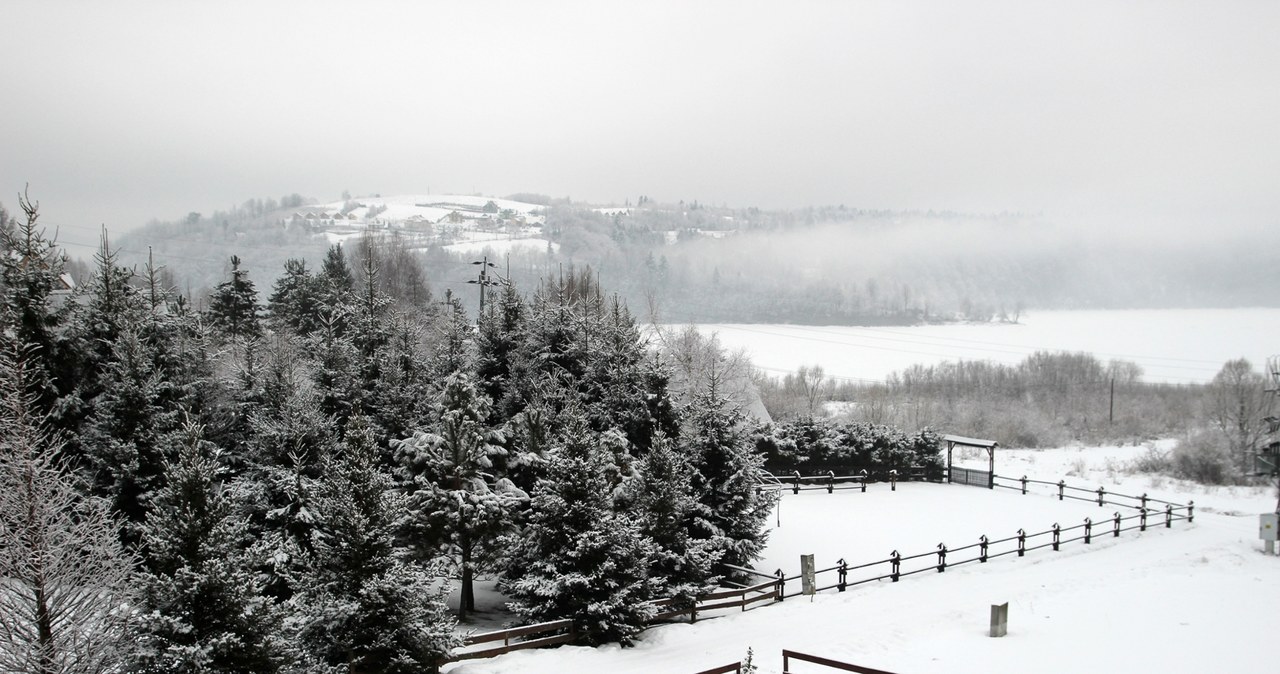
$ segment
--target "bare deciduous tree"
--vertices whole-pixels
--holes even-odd
[[[3,389],[0,399],[0,671],[40,674],[95,674],[117,671],[124,657],[133,602],[135,560],[118,541],[118,526],[104,502],[85,497],[76,490],[72,476],[53,459],[60,445],[44,428],[43,419],[32,415],[32,397],[26,393],[25,353],[6,351],[0,354],[0,373]]]

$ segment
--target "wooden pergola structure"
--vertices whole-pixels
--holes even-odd
[[[994,487],[994,452],[999,443],[993,440],[977,439],[954,435],[945,435],[941,437],[947,446],[947,482],[959,481],[976,486]],[[985,472],[953,467],[953,450],[956,446],[980,448],[987,451],[989,460],[988,470]],[[960,480],[953,479],[958,470],[964,472]]]

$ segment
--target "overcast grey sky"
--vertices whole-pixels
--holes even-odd
[[[1044,211],[1064,217],[1107,215],[1135,222],[1171,218],[1208,228],[1276,225],[1280,196],[1280,2],[602,2],[36,2],[5,0],[0,43],[0,201],[14,211],[17,193],[28,181],[49,224],[63,226],[63,239],[88,241],[99,222],[120,232],[154,217],[169,218],[291,192],[326,199],[352,193],[479,192],[498,195],[527,190],[603,203],[638,196],[769,207],[838,204],[871,208]]]

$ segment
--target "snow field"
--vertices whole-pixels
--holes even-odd
[[[1165,478],[1125,473],[1124,464],[1147,450],[1141,446],[1042,450],[997,450],[997,473],[1085,486],[1197,504],[1195,523],[1176,521],[1169,530],[1155,520],[1146,533],[1131,531],[1113,539],[1107,519],[1117,508],[1035,494],[953,485],[903,484],[893,493],[887,484],[872,484],[867,491],[785,493],[781,503],[781,526],[774,529],[759,570],[796,572],[800,554],[813,553],[821,570],[843,557],[851,564],[884,558],[895,548],[905,555],[934,550],[939,541],[955,548],[976,541],[980,534],[1000,539],[1024,527],[1029,533],[1049,528],[1056,521],[1066,528],[1092,516],[1096,522],[1094,544],[1068,543],[1058,552],[1045,549],[908,577],[897,583],[882,581],[808,598],[800,597],[691,624],[662,625],[645,631],[634,648],[570,646],[455,664],[445,670],[456,674],[694,672],[740,660],[751,646],[761,673],[781,672],[781,650],[785,648],[903,674],[1113,671],[1146,672],[1276,672],[1274,613],[1280,605],[1280,558],[1263,556],[1257,536],[1257,514],[1275,509],[1273,488],[1206,488]],[[986,636],[990,604],[1009,602],[1009,636],[995,640]],[[797,674],[833,671],[803,663],[792,666]]]

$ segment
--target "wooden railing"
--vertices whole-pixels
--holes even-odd
[[[861,674],[893,674],[887,671],[860,666],[784,649],[782,653],[783,657],[783,674],[792,674],[790,667],[790,660],[796,660],[811,663],[834,669]]]
[[[570,618],[468,636],[464,642],[464,647],[501,641],[502,645],[480,650],[455,653],[449,658],[449,662],[478,658],[487,658],[519,650],[570,643],[576,639],[573,622]],[[519,641],[512,640],[531,636],[555,633],[557,634]]]

